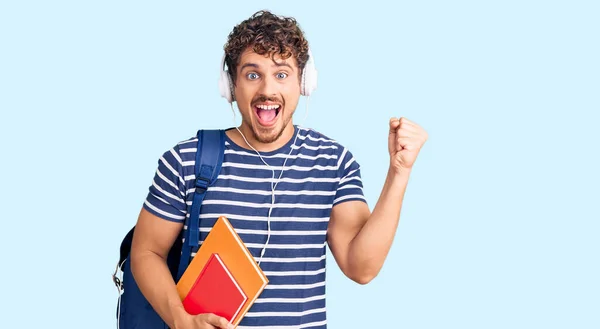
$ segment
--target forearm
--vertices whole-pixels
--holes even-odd
[[[180,315],[185,312],[173,279],[164,259],[157,254],[149,251],[133,253],[131,258],[132,272],[139,287],[146,298],[170,328],[175,328],[174,321]]]
[[[385,183],[378,200],[369,218],[350,244],[348,259],[348,263],[351,270],[362,281],[368,281],[375,277],[382,267],[386,257],[390,249],[398,226],[403,199],[409,179],[410,171],[405,171],[401,173],[396,173],[390,170],[387,175]]]

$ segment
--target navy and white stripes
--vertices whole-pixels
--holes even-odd
[[[265,165],[254,151],[239,146],[226,137],[224,161],[218,178],[214,186],[209,187],[200,213],[200,242],[202,242],[219,216],[226,216],[252,254],[258,259],[267,239],[267,217],[271,203],[271,184],[273,176],[278,177],[288,153],[293,148],[275,192],[275,201],[270,218],[271,230],[270,240],[260,266],[270,280],[267,286],[240,324],[239,328],[326,328],[325,284],[326,274],[326,234],[331,210],[334,205],[346,201],[357,200],[365,202],[359,164],[348,150],[335,141],[311,129],[294,126],[299,135],[295,146],[293,138],[283,147],[275,151],[260,153],[275,173]],[[197,139],[193,137],[179,143],[162,155],[158,162],[158,167],[144,204],[145,209],[166,220],[181,222],[188,216],[193,196],[194,168]]]

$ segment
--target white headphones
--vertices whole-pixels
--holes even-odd
[[[302,72],[301,81],[301,95],[310,96],[317,86],[317,76],[318,74],[314,64],[314,60],[311,52],[309,48],[308,53],[309,58]],[[229,103],[233,103],[233,85],[230,74],[225,68],[226,62],[225,63],[226,55],[224,52],[221,63],[221,72],[219,82],[219,88],[221,96],[225,98]]]

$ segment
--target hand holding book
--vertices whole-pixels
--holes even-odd
[[[215,328],[224,329],[232,329],[235,327],[230,324],[228,320],[224,318],[211,313],[207,313],[195,315],[192,315],[184,311],[179,316],[175,318],[175,328],[171,329],[211,329]]]

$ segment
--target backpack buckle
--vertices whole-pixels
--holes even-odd
[[[115,271],[112,275],[112,279],[118,290],[121,291],[123,290],[123,283],[121,279],[117,276],[118,271],[125,261],[125,260],[119,264],[117,264]]]
[[[123,288],[123,284],[121,280],[115,275],[112,276],[113,280],[114,284],[115,284],[119,291],[121,291]]]
[[[206,191],[210,182],[210,180],[201,176],[198,176],[195,181],[196,191],[198,193],[202,193]]]

